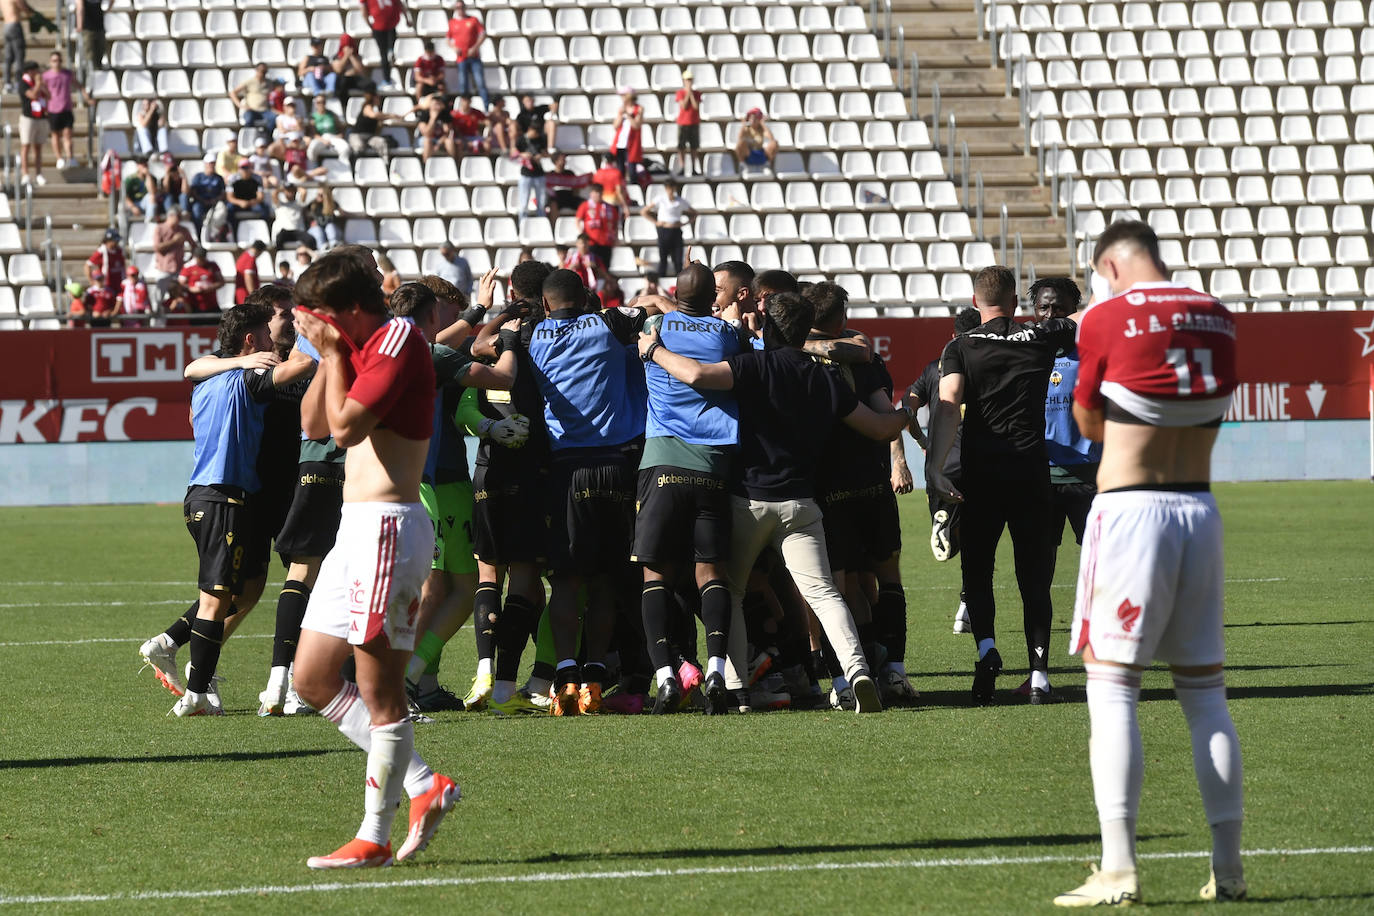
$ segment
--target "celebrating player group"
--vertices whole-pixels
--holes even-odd
[[[1072,281],[1040,281],[1029,293],[1036,320],[1012,320],[1020,293],[1009,270],[985,268],[941,358],[902,394],[864,336],[846,327],[845,290],[741,263],[686,264],[668,291],[607,310],[579,273],[527,260],[512,270],[499,308],[495,271],[481,278],[475,301],[438,276],[402,285],[387,297],[371,250],[342,245],[317,258],[292,289],[264,285],[222,316],[218,351],[189,365],[196,456],[183,512],[199,556],[198,598],[139,653],[177,700],[176,717],[222,715],[216,670],[224,644],[263,595],[273,545],[286,570],[261,716],[323,714],[367,754],[364,818],[353,840],[308,861],[310,868],[375,867],[419,855],[461,795],[458,786],[415,753],[415,726],[437,710],[484,710],[497,716],[674,713],[821,707],[869,713],[919,700],[905,669],[907,629],[897,494],[912,489],[901,440],[905,429],[924,447],[935,558],[960,557],[964,583],[954,631],[974,634],[973,701],[999,700],[992,561],[1004,528],[1012,536],[1030,674],[1009,696],[1037,705],[1061,698],[1049,682],[1050,582],[1065,520],[1083,545],[1070,651],[1084,655],[1092,736],[1089,752],[1103,839],[1102,869],[1055,903],[1070,906],[1139,901],[1134,842],[1144,756],[1135,712],[1142,669],[1157,659],[1169,664],[1192,737],[1196,772],[1215,846],[1204,899],[1235,899],[1246,893],[1240,860],[1240,751],[1223,688],[1221,524],[1209,488],[1211,450],[1235,380],[1234,322],[1214,298],[1168,283],[1154,234],[1144,223],[1115,222],[1098,239],[1095,269],[1103,290],[1085,311]],[[479,657],[471,688],[461,699],[438,683],[445,645],[471,618]],[[393,854],[390,831],[403,794],[410,800],[407,835]],[[522,656],[533,641],[533,662],[522,684]],[[465,435],[479,441],[471,474]]]

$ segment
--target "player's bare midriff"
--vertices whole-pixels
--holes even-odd
[[[1097,473],[1097,486],[1100,493],[1125,487],[1180,485],[1210,482],[1211,455],[1218,433],[1216,428],[1182,427],[1165,427],[1122,423],[1108,420],[1105,424],[1103,457]]]
[[[344,502],[368,502],[419,503],[419,488],[429,440],[407,439],[388,429],[374,429],[362,442],[348,449],[345,466]]]

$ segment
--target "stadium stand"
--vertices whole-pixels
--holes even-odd
[[[1374,271],[1368,249],[1374,166],[1374,15],[1360,2],[944,2],[897,0],[889,4],[715,2],[707,4],[485,0],[473,7],[491,36],[481,48],[488,88],[514,113],[520,93],[560,102],[556,141],[576,173],[590,172],[609,143],[619,87],[634,86],[645,109],[645,158],[666,164],[676,147],[675,93],[688,66],[703,94],[701,135],[706,174],[690,177],[682,193],[701,215],[687,235],[695,256],[713,262],[735,257],[841,283],[864,314],[944,315],[970,296],[968,270],[998,260],[1014,263],[1025,277],[1085,271],[1089,239],[1112,217],[1139,214],[1159,230],[1178,278],[1225,297],[1255,299],[1260,310],[1374,305]],[[189,176],[234,134],[250,150],[254,131],[240,129],[228,93],[260,61],[293,92],[310,36],[324,36],[331,56],[341,35],[369,36],[359,7],[344,0],[229,1],[115,0],[106,16],[107,68],[85,77],[96,100],[94,152],[119,154],[130,171],[137,102],[156,97],[166,110],[169,148]],[[508,269],[526,246],[544,260],[576,233],[572,217],[518,219],[518,167],[504,156],[418,159],[410,122],[384,126],[397,145],[388,162],[367,156],[325,162],[343,238],[384,249],[404,278],[432,268],[440,240],[452,240],[477,274],[491,264]],[[384,93],[383,111],[409,112],[410,66],[428,36],[448,63],[447,85],[456,85],[444,5],[421,0],[401,27],[395,53],[408,82]],[[78,184],[69,198],[87,211],[59,223],[64,275],[75,275],[106,224],[92,208],[94,185]],[[636,215],[628,219],[610,269],[631,296],[640,286],[640,264],[657,262],[653,227]],[[774,171],[736,167],[732,153],[743,114],[763,109],[780,145]],[[207,245],[228,276],[238,242],[267,237],[268,224],[246,220],[233,240]],[[134,263],[146,268],[151,256],[146,229],[136,224],[125,234]],[[330,109],[351,124],[361,103],[357,95]],[[644,191],[630,185],[633,209],[662,192],[657,182]],[[374,40],[362,36],[358,46],[366,66],[379,62]]]

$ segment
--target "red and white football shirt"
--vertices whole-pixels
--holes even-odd
[[[379,417],[381,425],[408,439],[421,440],[430,438],[433,426],[435,377],[430,349],[418,327],[409,318],[393,318],[374,332],[362,349],[350,354],[350,363],[356,375],[347,395]]]

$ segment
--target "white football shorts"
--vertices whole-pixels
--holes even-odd
[[[433,560],[434,530],[421,503],[344,503],[336,543],[324,560],[301,627],[361,645],[383,635],[395,650],[414,650],[421,590]]]
[[[1144,667],[1156,659],[1179,666],[1208,666],[1224,660],[1223,602],[1224,574],[1222,522],[1210,492],[1131,490],[1097,494],[1088,516],[1081,557],[1075,610],[1070,639],[1070,653],[1077,654],[1088,645],[1099,660]]]

